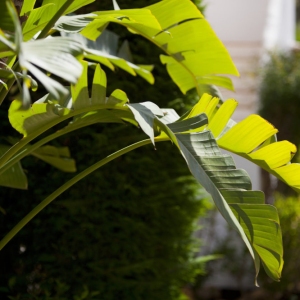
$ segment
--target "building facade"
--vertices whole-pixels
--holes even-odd
[[[232,77],[235,88],[235,92],[220,89],[224,99],[233,98],[240,103],[232,118],[236,121],[240,121],[249,115],[257,112],[259,104],[258,92],[259,84],[259,69],[268,57],[268,51],[285,51],[294,47],[295,43],[296,13],[295,0],[206,0],[206,7],[205,16],[228,50],[240,73],[240,78]],[[229,259],[235,259],[236,265],[239,269],[236,273],[225,271],[230,269],[230,264],[224,264],[221,260],[215,264],[213,274],[205,285],[221,288],[246,289],[254,287],[254,267],[249,254],[244,252],[243,244],[240,238],[228,229],[227,225],[219,214],[215,213],[210,220],[206,220],[205,229],[202,236],[205,244],[202,254],[208,254],[217,249],[224,247],[226,241],[228,249],[233,249],[235,257]],[[252,179],[253,189],[261,189],[260,180],[260,171],[258,167],[242,158],[234,156],[238,168],[246,169]]]

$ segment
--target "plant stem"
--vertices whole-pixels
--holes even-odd
[[[80,173],[64,184],[45,199],[30,212],[0,241],[0,250],[2,250],[5,245],[32,219],[43,209],[66,190],[85,177],[99,168],[111,161],[133,150],[148,144],[152,144],[150,139],[146,139],[133,144],[122,149],[108,156],[100,161],[89,167]],[[155,141],[157,142],[169,140],[168,138],[156,138]]]
[[[25,137],[15,144],[4,154],[0,157],[0,167],[4,166],[13,156],[21,151],[28,144],[34,139],[49,129],[63,121],[80,114],[88,112],[93,110],[108,109],[128,110],[128,108],[126,107],[120,107],[122,106],[117,107],[112,105],[105,105],[102,104],[98,105],[90,106],[75,110],[71,111],[66,115],[56,118],[50,121],[46,124],[40,127],[32,133]]]
[[[67,0],[56,13],[43,29],[40,33],[37,39],[41,39],[46,37],[48,34],[48,33],[52,28],[55,24],[58,19],[64,14],[67,9],[74,1],[75,0]]]
[[[35,150],[52,140],[69,132],[73,131],[71,128],[71,130],[67,127],[65,127],[65,128],[54,133],[44,138],[32,145],[28,145],[27,148],[24,149],[20,152],[19,152],[12,158],[0,168],[0,175],[2,174],[16,163],[25,157],[29,155]]]

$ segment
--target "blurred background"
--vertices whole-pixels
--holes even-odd
[[[235,92],[221,90],[224,99],[231,98],[238,100],[239,105],[233,117],[237,121],[242,120],[250,114],[258,113],[280,130],[277,136],[278,140],[289,140],[298,147],[300,143],[299,120],[300,104],[299,89],[300,85],[299,36],[300,20],[299,1],[291,0],[260,0],[249,1],[229,0],[225,1],[217,0],[206,0],[205,5],[205,15],[209,22],[228,50],[240,73],[240,78],[233,77]],[[214,227],[214,237],[211,247],[224,254],[224,259],[209,263],[210,275],[204,284],[211,293],[216,293],[220,299],[299,299],[299,281],[298,250],[300,246],[299,239],[299,215],[297,211],[299,204],[298,195],[283,183],[242,158],[234,156],[237,166],[245,168],[251,177],[254,188],[265,192],[267,202],[276,206],[279,212],[283,234],[285,265],[280,283],[270,282],[264,276],[260,276],[259,281],[261,288],[253,289],[253,269],[246,251],[238,238],[233,238],[232,232],[228,229],[220,216],[215,212],[214,220],[208,219],[212,224],[206,224],[203,233],[208,232],[205,241],[209,240],[209,228]],[[202,299],[209,299],[204,297],[210,293],[203,289]],[[212,249],[202,246],[203,254]],[[292,162],[298,162],[300,158],[296,155]],[[224,293],[215,292],[216,287]]]
[[[193,179],[180,155],[175,155],[171,144],[159,144],[156,151],[150,145],[116,160],[77,184],[58,198],[22,230],[4,249],[0,258],[0,299],[59,299],[143,300],[234,299],[280,299],[295,300],[300,299],[300,261],[299,256],[300,242],[300,206],[298,196],[283,184],[241,158],[235,157],[236,165],[247,170],[252,179],[254,189],[261,189],[265,192],[267,201],[277,206],[281,220],[285,253],[285,266],[281,283],[270,282],[262,273],[259,278],[260,289],[254,287],[254,267],[249,255],[238,236],[230,230],[213,206],[208,195]],[[230,53],[240,73],[240,78],[232,78],[236,92],[220,91],[224,99],[235,98],[240,103],[233,119],[239,121],[253,113],[259,113],[279,129],[278,139],[300,144],[299,126],[300,122],[300,69],[298,40],[300,36],[300,1],[288,0],[207,0],[194,2],[204,14]],[[194,90],[183,96],[159,61],[160,49],[112,23],[109,28],[119,35],[119,44],[128,39],[134,63],[140,64],[153,64],[156,83],[152,86],[120,70],[112,72],[104,67],[108,77],[108,94],[117,88],[124,89],[132,103],[144,100],[156,102],[159,106],[175,108],[180,115],[199,100]],[[2,236],[39,202],[73,175],[62,173],[31,156],[21,161],[28,175],[30,187],[26,192],[4,188],[0,188],[0,232]],[[110,153],[140,139],[141,132],[127,126],[112,125],[108,126],[95,125],[60,138],[53,145],[69,147],[80,171]],[[10,101],[5,101],[0,110],[2,131],[13,137],[18,137],[8,123],[6,113]],[[158,1],[154,0],[118,0],[121,9],[143,7]],[[102,0],[87,6],[78,13],[112,9],[112,1]],[[294,161],[300,159],[296,154]]]

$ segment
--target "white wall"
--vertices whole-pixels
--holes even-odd
[[[293,46],[295,33],[295,0],[206,0],[207,7],[205,13],[207,19],[230,53],[240,73],[240,78],[232,78],[235,88],[235,92],[230,92],[226,90],[221,90],[224,99],[233,98],[239,102],[239,106],[232,118],[236,121],[240,121],[252,113],[256,113],[258,106],[258,78],[257,76],[262,57],[266,50],[277,49],[286,49]],[[210,254],[212,250],[222,239],[226,239],[230,235],[226,223],[219,214],[215,214],[213,221],[208,221],[206,228],[202,235],[205,244],[201,254]],[[207,285],[221,288],[249,288],[254,287],[253,280],[253,272],[245,276],[235,277],[224,271],[220,263],[216,265],[216,271],[207,283]],[[258,167],[242,158],[234,156],[237,167],[246,169],[251,178],[253,185],[253,189],[260,189],[260,171]],[[234,248],[243,250],[243,243],[240,238],[234,237],[230,243]],[[254,271],[253,263],[249,266],[249,259],[247,259],[248,270]],[[244,268],[243,261],[241,268]]]
[[[225,42],[231,41],[232,42],[236,41],[241,42],[254,42],[262,41],[264,37],[264,31],[263,31],[265,24],[269,0],[206,0],[207,6],[205,12],[205,16],[221,40]]]
[[[295,6],[295,0],[269,0],[269,4],[266,24],[264,34],[264,48],[267,50],[288,50],[294,46],[295,42],[296,13]]]

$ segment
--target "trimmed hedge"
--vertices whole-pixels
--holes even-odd
[[[110,163],[80,182],[63,194],[33,220],[5,247],[0,256],[0,298],[19,299],[99,299],[103,300],[120,299],[125,300],[144,299],[178,299],[185,284],[192,282],[196,275],[203,272],[203,265],[194,262],[194,258],[199,249],[199,243],[192,238],[198,217],[205,214],[209,205],[204,196],[202,191],[191,176],[183,160],[171,144],[157,144],[157,151],[151,146],[139,149]],[[136,63],[155,63],[154,73],[157,84],[151,86],[140,78],[135,78],[119,69],[114,73],[107,70],[109,92],[118,87],[127,92],[131,102],[152,101],[157,103],[161,106],[172,107],[182,111],[194,103],[196,97],[194,91],[183,97],[166,73],[165,68],[158,63],[160,50],[138,36],[130,35],[122,28],[115,28],[122,39],[128,38]],[[23,160],[23,166],[28,173],[29,183],[28,192],[4,188],[0,189],[0,205],[7,214],[0,216],[0,230],[2,236],[10,229],[28,212],[43,199],[74,175],[63,173],[32,157]],[[79,172],[108,154],[141,138],[142,132],[130,126],[118,125],[96,125],[92,127],[82,129],[61,138],[52,144],[68,146],[77,162]],[[14,134],[10,128],[6,117],[8,101],[1,108],[1,126],[7,133]],[[98,1],[89,7],[89,11],[102,9],[106,4],[109,9],[110,1]],[[150,1],[132,1],[132,7],[142,7],[150,4]],[[127,8],[124,1],[118,1],[122,8]]]

